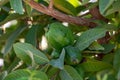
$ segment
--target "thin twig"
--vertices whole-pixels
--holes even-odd
[[[53,9],[53,0],[50,0],[49,6],[48,7],[50,10]]]

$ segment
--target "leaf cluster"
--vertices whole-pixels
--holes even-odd
[[[120,78],[120,34],[120,8],[119,3],[120,5],[120,0],[98,0],[95,2],[91,2],[91,0],[0,0],[0,58],[4,61],[1,67],[0,64],[0,80],[119,80]]]

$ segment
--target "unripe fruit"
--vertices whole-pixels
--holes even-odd
[[[73,44],[74,40],[74,37],[71,31],[68,27],[66,27],[60,23],[56,22],[51,24],[50,24],[49,28],[50,26],[48,33],[47,31],[46,36],[48,41],[48,45],[49,44],[54,48],[58,50],[61,50],[63,47]]]
[[[66,52],[65,60],[66,64],[72,65],[76,65],[76,64],[80,63],[80,62],[82,59],[81,51],[80,53],[79,50],[72,46],[69,46],[65,48]]]

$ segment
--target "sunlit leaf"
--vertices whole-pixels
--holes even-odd
[[[75,7],[77,7],[81,5],[80,1],[78,0],[66,0]]]
[[[75,15],[77,14],[76,11],[75,7],[67,1],[65,0],[53,0],[54,2],[54,6],[60,10],[68,14]]]

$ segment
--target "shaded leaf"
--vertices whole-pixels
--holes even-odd
[[[117,80],[120,80],[120,68],[117,75]]]
[[[76,42],[75,47],[76,47],[81,51],[87,48],[91,43],[100,38],[105,36],[106,30],[103,28],[94,28],[96,29],[91,29],[86,31],[81,34],[81,37],[80,35]]]
[[[23,14],[23,11],[22,0],[10,0],[10,4],[12,8],[17,12],[15,13]]]
[[[99,0],[99,5],[100,13],[104,15],[105,11],[111,6],[114,1],[115,0]]]
[[[7,77],[3,80],[48,80],[48,79],[45,73],[40,71],[32,70],[24,69],[20,69],[22,70],[18,70],[14,71],[7,75]]]
[[[105,44],[101,45],[104,47],[104,50],[101,52],[105,53],[105,54],[110,52],[114,49],[115,45],[116,44],[107,43],[109,44]]]
[[[27,27],[24,25],[22,27],[22,25],[16,29],[9,37],[6,42],[5,46],[2,52],[4,55],[8,55],[7,54],[11,49],[13,44],[16,39]]]
[[[60,73],[60,76],[61,80],[73,80],[71,76],[64,70],[63,69]]]
[[[51,77],[55,76],[55,73],[56,75],[59,70],[58,68],[52,67],[48,69],[47,74],[49,78],[53,78]],[[57,75],[57,77],[58,77],[58,76]]]
[[[33,58],[35,62],[35,63],[40,64],[48,63],[49,62],[48,58],[43,54],[45,53],[42,53],[42,52],[38,50],[30,44],[26,43],[18,43],[14,44],[13,48],[14,46],[14,50],[16,54],[18,57],[19,58],[25,62],[29,64],[32,62],[29,60],[33,59],[30,57],[33,56]]]
[[[118,48],[115,52],[113,63],[114,68],[117,70],[119,70],[120,68],[120,59],[119,61],[120,57],[120,48]]]
[[[85,62],[81,64],[80,64],[82,68],[83,66],[83,69],[87,72],[94,72],[106,69],[111,68],[112,68],[112,65],[111,65],[107,63],[102,61],[93,60],[89,60]]]
[[[78,65],[76,66],[75,67],[76,70],[79,74],[80,75],[83,77],[85,76],[85,72],[81,65]]]
[[[103,57],[102,61],[109,63],[113,64],[111,63],[113,63],[114,55],[113,53],[109,53],[111,54],[107,54]]]
[[[66,65],[65,64],[65,69],[61,71],[60,72],[60,76],[61,80],[84,80],[82,78],[74,68],[70,66]]]
[[[60,54],[60,57],[58,59],[54,60],[54,59],[49,62],[49,64],[50,64],[55,67],[60,69],[64,69],[64,59],[65,55],[65,51],[64,48]]]
[[[115,0],[117,1],[113,1],[115,2],[113,3],[111,8],[106,11],[105,16],[109,15],[116,12],[120,10],[120,6],[119,3],[120,5],[120,0]]]
[[[36,47],[37,45],[37,39],[36,41],[37,37],[37,33],[38,25],[32,25],[27,34],[25,40],[26,43],[29,43]]]
[[[0,75],[0,80],[4,80],[4,79],[7,75],[8,74],[7,71],[3,71],[5,72],[1,72]]]
[[[25,4],[27,14],[30,16],[31,16],[32,9],[31,6],[30,6],[27,4]]]
[[[14,14],[9,14],[11,15],[7,16],[7,18],[5,18],[1,23],[0,21],[0,25],[2,25],[12,20],[19,19],[24,17],[28,15],[23,14],[25,15],[21,15],[17,13],[12,13]]]
[[[3,30],[1,28],[0,31],[0,36],[3,34]]]
[[[15,58],[14,60],[7,69],[7,71],[8,73],[12,71],[18,64],[19,66],[20,60],[19,58]]]
[[[93,42],[90,46],[89,49],[92,50],[104,50],[104,47],[102,46],[97,42]]]

